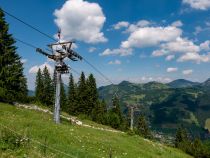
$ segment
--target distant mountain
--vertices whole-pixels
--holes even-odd
[[[150,82],[143,84],[132,83],[127,81],[124,81],[116,85],[110,85],[101,87],[98,89],[100,98],[104,98],[108,105],[111,106],[111,101],[115,93],[117,94],[120,100],[121,106],[122,111],[123,110],[124,114],[128,114],[128,110],[127,106],[129,106],[133,104],[137,104],[139,106],[140,112],[136,112],[135,114],[143,113],[151,122],[151,127],[155,128],[155,130],[175,131],[180,124],[184,125],[194,131],[194,133],[198,132],[199,134],[203,132],[205,125],[206,120],[210,117],[210,79],[202,83],[193,82],[183,79],[179,79],[167,84],[160,83],[156,82]]]
[[[167,84],[169,87],[174,88],[179,88],[190,87],[201,84],[197,82],[188,81],[190,80],[180,79],[176,79],[178,80],[175,80]]]
[[[204,86],[209,87],[210,87],[210,78],[208,79],[200,85]]]

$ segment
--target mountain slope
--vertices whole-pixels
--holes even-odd
[[[98,130],[90,128],[72,125],[68,122],[63,120],[63,123],[59,125],[55,125],[52,120],[52,116],[47,114],[19,108],[6,104],[0,103],[0,130],[3,131],[7,130],[2,126],[6,126],[11,129],[15,132],[20,133],[29,137],[29,145],[25,147],[16,148],[12,150],[7,150],[8,146],[5,146],[5,143],[2,144],[2,139],[0,142],[0,157],[60,157],[73,157],[86,158],[105,157],[109,157],[110,151],[111,151],[113,157],[118,157],[135,158],[142,157],[147,158],[151,157],[172,158],[186,158],[191,157],[178,150],[167,147],[161,144],[155,143],[137,136],[130,136],[126,134],[122,133],[116,133],[105,131]],[[48,147],[46,148],[39,143],[40,142]],[[2,147],[5,149],[1,151]]]
[[[110,106],[111,104],[111,99],[113,95],[116,90],[121,103],[122,107],[121,107],[125,114],[128,114],[127,106],[134,104],[136,104],[139,106],[140,112],[135,112],[136,116],[142,113],[150,120],[151,127],[157,130],[171,131],[169,133],[175,132],[177,128],[180,124],[184,124],[188,128],[204,136],[206,132],[204,129],[206,120],[210,118],[210,79],[201,84],[185,80],[177,80],[169,84],[164,84],[155,82],[151,82],[144,84],[136,84],[124,81],[124,82],[117,85],[112,85],[106,86],[99,88],[99,93],[100,97],[105,99]],[[175,88],[171,88],[172,84]],[[182,88],[176,88],[180,86]]]
[[[178,79],[176,80],[175,80],[167,84],[169,87],[174,88],[179,88],[190,87],[195,86],[200,84],[198,82],[194,82],[183,79]]]

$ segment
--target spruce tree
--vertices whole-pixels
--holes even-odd
[[[35,93],[36,101],[40,102],[41,103],[43,99],[43,88],[44,90],[43,82],[43,78],[42,73],[40,68],[39,68],[36,76],[35,89]]]
[[[94,74],[90,74],[86,82],[87,88],[87,99],[89,100],[87,100],[85,108],[86,108],[86,111],[88,115],[92,115],[93,111],[95,108],[99,108],[100,107],[100,103],[98,99],[99,95],[98,94],[97,88],[96,81],[93,75]]]
[[[69,114],[75,114],[77,109],[77,93],[76,89],[77,89],[75,82],[74,84],[74,79],[72,74],[71,73],[69,78],[68,93],[68,101],[67,108],[68,108],[67,110]]]
[[[93,110],[92,111],[92,117],[93,121],[95,121],[102,124],[106,124],[106,119],[105,121],[106,117],[106,114],[107,112],[105,100],[101,100],[103,101],[97,101],[97,103]]]
[[[68,112],[67,103],[66,93],[65,90],[63,81],[61,81],[61,89],[60,98],[61,96],[60,100],[61,110],[67,112]]]
[[[186,143],[188,140],[187,132],[185,128],[181,127],[180,126],[177,130],[175,140],[175,147],[178,147],[184,143]]]
[[[112,100],[113,110],[112,111],[116,114],[117,114],[119,118],[121,123],[122,123],[123,119],[122,112],[121,112],[119,100],[117,96],[115,95],[113,99]]]
[[[87,116],[88,112],[87,114],[87,109],[85,108],[87,108],[86,104],[87,106],[87,102],[86,102],[88,97],[87,93],[87,89],[85,76],[84,72],[82,72],[80,78],[79,77],[78,88],[78,105],[76,111],[77,114],[86,114]]]
[[[47,67],[45,65],[43,72],[43,88],[44,86],[43,92],[42,92],[44,96],[43,97],[43,103],[48,106],[51,106],[52,108],[54,101],[53,103],[54,97],[54,87],[53,82],[50,76],[50,74]]]
[[[144,116],[142,115],[141,115],[138,120],[137,125],[137,134],[146,138],[151,138],[152,134],[151,136],[151,132]]]
[[[9,35],[9,25],[6,23],[3,11],[2,11],[0,7],[0,101],[9,102],[25,100],[23,99],[26,98],[27,94],[27,85],[25,76],[23,74],[23,65],[21,62],[20,57],[15,50],[18,49],[14,46],[15,42],[15,41],[10,33]]]

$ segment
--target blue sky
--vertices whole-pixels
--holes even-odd
[[[82,55],[115,83],[119,83],[123,80],[127,80],[139,83],[153,81],[168,82],[175,79],[182,78],[201,82],[210,77],[210,0],[160,0],[156,1],[152,0],[114,0],[116,1],[92,0],[87,1],[81,0],[61,0],[57,1],[47,0],[0,0],[0,5],[3,9],[36,27],[55,38],[58,27],[61,28],[63,40],[75,39],[77,41],[75,50]],[[38,68],[47,65],[52,72],[54,64],[43,56],[36,53],[34,49],[17,42],[18,52],[22,58],[24,63],[24,72],[28,79],[28,85],[29,89],[34,89],[34,84],[35,74]],[[8,16],[5,17],[10,26],[10,32],[15,37],[28,42],[38,47],[45,48],[47,44],[54,42]],[[83,71],[87,74],[92,73],[96,76],[98,85],[103,85],[110,84],[87,64],[84,62],[76,62],[66,61],[70,66],[79,72]],[[63,81],[68,82],[68,76],[64,74]],[[73,75],[78,78],[77,73]]]

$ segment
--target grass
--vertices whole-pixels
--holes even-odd
[[[26,147],[26,145],[11,149],[9,147],[3,150],[2,146],[3,146],[7,143],[9,143],[0,137],[0,157],[51,157],[60,158],[67,157],[90,158],[108,158],[111,152],[113,158],[182,158],[187,158],[191,157],[181,151],[173,148],[168,147],[158,143],[155,143],[137,136],[131,136],[127,134],[123,133],[114,133],[106,131],[102,131],[95,129],[73,125],[63,119],[62,124],[58,125],[53,123],[52,116],[44,113],[18,108],[4,103],[0,103],[0,132],[7,130],[11,133],[10,129],[20,134],[23,137],[29,137],[29,141]],[[36,141],[38,141],[45,145],[42,145]],[[18,134],[12,134],[15,136],[20,135]],[[54,150],[54,149],[58,150],[63,153]],[[5,128],[6,125],[9,129]]]

